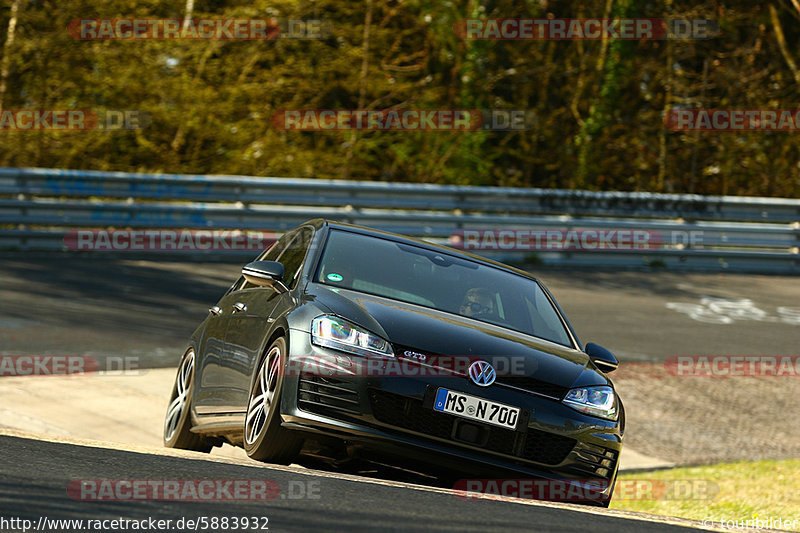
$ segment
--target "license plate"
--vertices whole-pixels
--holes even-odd
[[[520,409],[470,395],[442,388],[438,388],[433,407],[436,411],[453,414],[462,417],[510,429],[515,429],[519,420]]]

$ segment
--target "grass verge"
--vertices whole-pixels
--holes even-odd
[[[743,521],[759,519],[765,527],[769,527],[768,521],[772,518],[772,528],[800,532],[800,460],[787,460],[779,461],[766,460],[754,462],[739,462],[693,467],[686,467],[643,473],[620,474],[610,508],[702,520],[714,520],[718,527],[721,521]],[[779,519],[790,522],[787,527],[776,527],[775,522]]]

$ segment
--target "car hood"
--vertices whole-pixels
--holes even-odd
[[[500,375],[525,376],[564,387],[610,384],[609,380],[596,369],[584,352],[501,327],[484,323],[465,317],[399,301],[341,288],[334,288],[312,283],[308,289],[317,304],[327,308],[333,313],[385,338],[393,344],[397,357],[406,357],[405,351],[426,355],[426,362],[436,364],[437,356],[460,356],[467,361],[483,359],[492,363]],[[448,364],[458,357],[449,357]]]

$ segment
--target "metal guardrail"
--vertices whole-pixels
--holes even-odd
[[[74,228],[197,229],[232,229],[282,232],[310,218],[324,217],[422,237],[438,242],[450,242],[458,230],[543,230],[554,229],[637,230],[655,232],[665,237],[658,249],[629,249],[608,251],[539,249],[527,251],[491,250],[477,251],[504,259],[556,265],[632,267],[661,265],[669,268],[800,273],[800,200],[794,199],[483,187],[262,177],[150,174],[29,168],[0,168],[0,250],[63,250],[65,233]]]

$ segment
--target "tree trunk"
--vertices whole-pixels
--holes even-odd
[[[0,109],[3,109],[4,99],[7,88],[7,79],[10,71],[11,49],[13,45],[15,36],[15,32],[18,15],[20,0],[13,0],[10,11],[10,18],[9,18],[7,35],[3,50],[2,62],[0,65]]]
[[[186,0],[185,9],[184,22],[183,26],[184,30],[187,27],[188,23],[192,18],[194,5],[194,0]]]
[[[370,34],[373,9],[373,0],[367,0],[363,37],[363,53],[361,69],[359,81],[359,90],[358,109],[361,110],[365,104],[369,63]],[[349,179],[351,163],[354,156],[354,150],[358,140],[358,132],[355,130],[351,131],[344,163],[341,174],[341,179]]]
[[[180,123],[174,137],[170,145],[171,149],[177,154],[183,145],[186,133],[185,130],[184,123]],[[183,27],[184,31],[188,26],[189,22],[193,17],[194,0],[186,0]]]

